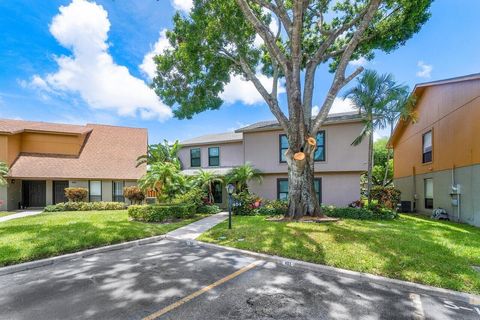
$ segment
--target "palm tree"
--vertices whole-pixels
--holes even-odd
[[[181,174],[180,167],[177,163],[167,162],[158,162],[152,164],[149,169],[143,177],[139,179],[138,184],[142,190],[154,190],[156,193],[157,200],[159,203],[172,200],[177,194],[185,192],[187,181],[184,175]]]
[[[201,169],[200,169],[194,178],[195,184],[198,187],[202,188],[207,191],[208,195],[208,199],[209,203],[213,203],[214,201],[213,192],[213,188],[215,183],[223,183],[223,179],[218,175],[215,173],[211,171],[205,171]]]
[[[147,149],[147,154],[141,156],[137,158],[137,167],[143,164],[151,165],[158,162],[176,162],[180,163],[178,157],[178,153],[181,148],[178,139],[173,144],[169,144],[165,138],[162,145],[161,143],[149,145]]]
[[[260,184],[263,180],[262,173],[260,170],[254,168],[249,162],[245,164],[234,168],[229,171],[226,175],[226,180],[228,183],[232,183],[236,184],[236,188],[238,192],[247,191],[248,193],[248,182],[253,180],[257,180]]]
[[[371,199],[372,173],[373,167],[373,135],[374,129],[379,128],[385,123],[384,114],[386,107],[397,97],[399,92],[406,89],[404,86],[397,85],[392,74],[387,74],[379,75],[375,70],[366,70],[357,81],[357,85],[346,92],[345,96],[352,100],[359,113],[364,115],[364,126],[360,134],[351,144],[355,146],[360,144],[366,138],[368,138],[368,161],[367,184],[367,192],[368,202],[370,205]]]
[[[5,185],[7,182],[5,177],[6,177],[9,171],[9,169],[6,163],[0,161],[0,186],[3,185]]]
[[[392,136],[395,124],[400,118],[403,120],[412,119],[413,123],[416,121],[413,109],[415,105],[416,101],[414,96],[409,95],[409,90],[407,86],[399,87],[399,90],[393,93],[394,97],[387,105],[385,109],[383,110],[382,115],[379,119],[380,122],[379,127],[384,128],[389,126],[390,132],[390,137]],[[384,177],[382,185],[385,186],[388,184],[389,165],[388,165],[392,155],[393,155],[393,151],[387,148],[387,157],[386,161]]]

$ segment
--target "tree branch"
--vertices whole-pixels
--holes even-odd
[[[276,15],[283,25],[289,37],[291,37],[291,33],[292,23],[290,18],[285,8],[281,2],[282,1],[276,0],[276,5],[275,5],[268,0],[253,0],[251,1],[261,6],[266,8]]]
[[[268,26],[259,20],[257,16],[256,16],[247,2],[247,0],[236,0],[237,4],[244,14],[246,19],[251,23],[255,30],[263,40],[268,50],[272,57],[276,59],[278,63],[282,68],[286,75],[289,71],[286,55],[285,56],[278,46],[273,35]]]
[[[341,57],[333,81],[323,105],[320,111],[316,117],[313,124],[313,132],[317,132],[319,128],[326,118],[327,117],[334,100],[339,91],[350,81],[363,71],[362,67],[359,68],[353,73],[349,77],[345,78],[345,73],[347,66],[354,51],[357,47],[362,37],[380,4],[380,0],[371,0],[360,24],[359,25],[357,30],[352,37]]]
[[[281,110],[278,104],[278,100],[276,95],[271,94],[267,91],[253,71],[248,64],[243,58],[240,58],[240,64],[246,76],[247,80],[252,81],[252,82],[258,91],[262,96],[266,102],[270,109],[272,113],[277,119],[279,123],[285,132],[288,132],[288,120],[284,113]],[[278,75],[276,80],[278,82]]]

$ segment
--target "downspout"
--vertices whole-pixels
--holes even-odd
[[[418,197],[416,187],[416,173],[415,166],[413,166],[412,169],[413,188],[413,211],[414,213],[417,212],[417,199]]]
[[[452,193],[455,192],[455,194],[457,202],[457,219],[458,223],[460,221],[461,213],[461,201],[460,190],[458,190],[458,186],[456,182],[455,170],[456,168],[455,163],[452,168]]]

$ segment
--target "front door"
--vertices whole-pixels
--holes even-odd
[[[46,181],[34,180],[29,181],[22,181],[22,202],[25,207],[45,207],[46,203]]]
[[[68,201],[65,195],[65,188],[69,188],[69,182],[67,181],[53,181],[53,203],[55,204]]]

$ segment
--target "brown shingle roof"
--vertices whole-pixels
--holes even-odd
[[[31,154],[21,154],[11,167],[9,176],[16,178],[68,179],[104,179],[135,180],[141,177],[146,171],[145,165],[136,168],[136,159],[147,152],[147,129],[88,124],[85,126],[79,126],[90,132],[78,157],[59,155]],[[55,128],[57,124],[45,124]]]
[[[10,134],[14,134],[23,132],[27,131],[44,132],[48,132],[68,134],[82,134],[87,133],[92,130],[86,126],[76,125],[62,124],[42,122],[20,120],[4,119],[0,119],[0,133]]]

